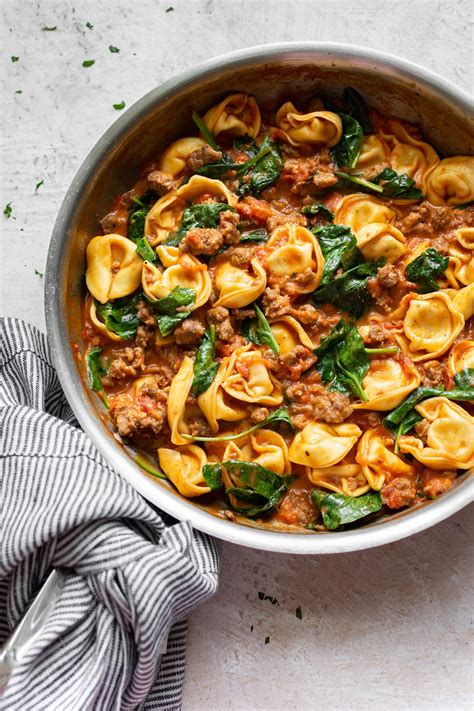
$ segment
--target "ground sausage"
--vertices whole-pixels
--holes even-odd
[[[181,325],[176,328],[173,335],[177,344],[180,345],[191,345],[199,342],[203,335],[205,330],[205,328],[202,322],[196,318],[189,317],[183,321]]]
[[[279,289],[267,287],[263,293],[262,302],[263,309],[267,318],[273,319],[285,315],[290,314],[292,310],[292,305],[288,295],[280,293]]]
[[[176,183],[171,175],[159,170],[152,170],[147,177],[147,182],[150,188],[159,196],[161,196],[172,190],[176,187]]]
[[[398,477],[383,486],[380,493],[381,493],[382,502],[391,509],[398,509],[413,504],[416,497],[417,489],[415,478],[410,477]]]
[[[432,360],[424,363],[423,367],[424,373],[421,385],[427,387],[440,387],[444,386],[444,371],[445,369],[444,364],[436,360]]]
[[[145,325],[150,327],[155,326],[156,322],[155,316],[153,311],[151,307],[144,301],[139,301],[137,305],[137,315],[141,322]]]
[[[116,357],[111,363],[107,374],[102,381],[105,386],[112,386],[116,381],[132,377],[136,377],[144,368],[145,364],[145,353],[143,347],[127,347],[122,350],[117,352]]]
[[[224,244],[233,245],[239,242],[241,235],[237,227],[240,221],[239,213],[229,210],[220,213],[219,222],[219,228],[223,235]]]
[[[229,315],[228,309],[221,307],[216,307],[209,310],[207,314],[208,322],[216,325],[216,334],[219,339],[225,341],[230,341],[234,336],[234,330]]]
[[[317,519],[318,513],[315,506],[312,501],[310,493],[308,491],[300,489],[292,489],[286,494],[281,503],[277,516],[278,520],[289,525],[307,526],[314,523]]]
[[[288,385],[285,390],[285,394],[290,401],[290,416],[294,425],[298,429],[303,429],[311,420],[316,420],[331,423],[340,423],[347,419],[352,413],[353,409],[348,396],[337,392],[329,391],[319,383],[307,383],[299,381]]]
[[[166,402],[168,395],[168,388],[162,389],[155,378],[141,388],[137,399],[131,400],[127,394],[120,394],[111,398],[110,413],[120,435],[125,436],[141,435],[149,431],[156,434],[160,432],[166,419]]]
[[[184,253],[188,252],[194,255],[214,255],[220,248],[225,240],[223,234],[219,229],[211,228],[193,228],[187,232],[180,244],[180,251]]]
[[[451,489],[453,485],[456,475],[456,471],[437,471],[429,469],[424,469],[421,479],[421,485],[423,493],[429,498],[434,498]]]
[[[217,162],[222,159],[222,152],[218,150],[214,150],[210,145],[205,145],[200,148],[193,151],[187,158],[187,167],[193,172],[195,172],[205,165]]]
[[[379,269],[377,275],[377,279],[381,286],[385,288],[390,288],[394,286],[398,283],[400,279],[400,275],[397,270],[394,266],[390,264],[386,264]]]
[[[140,325],[137,330],[136,339],[135,338],[136,345],[144,349],[154,345],[156,332],[154,326],[144,325]]]
[[[128,215],[117,211],[112,211],[106,215],[100,220],[100,224],[103,232],[105,234],[123,233],[126,229],[128,224]]]

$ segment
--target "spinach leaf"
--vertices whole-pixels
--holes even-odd
[[[288,484],[295,478],[291,476],[282,477],[268,469],[255,462],[244,462],[237,460],[228,460],[221,465],[229,471],[236,474],[243,486],[239,487],[228,487],[225,493],[244,505],[237,506],[231,502],[231,507],[238,512],[249,517],[254,517],[270,512],[278,502],[287,489]]]
[[[240,196],[250,193],[257,195],[277,181],[283,167],[283,157],[279,144],[270,140],[269,136],[266,136],[259,147],[259,151],[245,163],[240,166],[238,172],[241,177],[241,182],[237,192]]]
[[[428,398],[440,396],[456,401],[474,401],[474,368],[468,368],[459,372],[454,378],[454,383],[456,387],[451,390],[446,390],[442,387],[430,387],[420,386],[410,393],[400,405],[389,413],[384,419],[383,423],[385,427],[395,433],[395,451],[398,452],[398,439],[400,435],[405,434],[418,422],[422,420],[421,415],[415,410],[415,406],[420,402]]]
[[[242,165],[241,163],[235,163],[228,154],[223,153],[222,158],[214,163],[209,163],[202,166],[196,171],[196,174],[208,177],[214,179],[219,179],[230,171],[239,169]]]
[[[356,164],[359,157],[363,142],[363,131],[361,126],[355,118],[346,114],[339,113],[342,123],[342,136],[340,141],[332,150],[332,155],[334,160],[339,167],[344,167],[353,168]]]
[[[100,392],[102,389],[102,385],[101,378],[107,374],[107,370],[101,361],[102,348],[98,347],[94,347],[87,353],[87,371],[91,388],[94,392]]]
[[[185,434],[181,435],[186,439],[196,441],[231,441],[253,432],[261,428],[264,428],[282,423],[293,429],[293,425],[287,409],[284,406],[274,411],[263,421],[241,432],[224,435],[210,436],[196,436]]]
[[[320,286],[324,286],[330,282],[333,275],[339,268],[348,269],[363,261],[362,255],[358,249],[356,237],[352,233],[349,227],[337,225],[325,225],[312,230],[320,245],[325,261],[322,278]]]
[[[260,228],[255,230],[243,233],[240,238],[240,243],[263,243],[269,240],[269,234],[265,228]]]
[[[458,210],[463,210],[469,208],[474,207],[474,201],[468,201],[468,202],[460,204],[454,207]]]
[[[361,95],[354,89],[350,87],[346,87],[343,92],[342,99],[348,110],[348,114],[350,115],[358,122],[362,129],[364,134],[369,134],[373,132],[373,128],[367,114],[365,103]]]
[[[155,301],[148,301],[155,312],[155,319],[160,332],[163,337],[167,336],[178,326],[181,321],[185,319],[191,314],[189,310],[177,311],[181,307],[191,305],[195,300],[196,293],[194,289],[176,286],[167,296]]]
[[[301,210],[302,214],[313,216],[320,216],[329,222],[333,222],[334,214],[325,206],[321,204],[315,203],[315,204],[304,206]]]
[[[352,175],[342,172],[336,172],[338,178],[354,183],[369,192],[374,192],[384,197],[390,198],[419,200],[423,198],[422,192],[417,188],[414,180],[405,174],[398,174],[390,168],[386,168],[375,178],[371,182],[359,175]]]
[[[244,323],[242,331],[246,338],[257,345],[268,345],[276,355],[280,355],[280,349],[267,320],[262,311],[255,304],[256,319],[246,319],[246,323]]]
[[[163,243],[169,246],[177,246],[189,230],[196,228],[216,228],[219,226],[220,214],[226,211],[236,211],[231,206],[226,203],[204,203],[190,206],[184,209],[182,216],[180,225],[177,231],[171,235],[169,239]]]
[[[143,297],[140,292],[131,296],[125,297],[111,301],[102,304],[95,300],[95,304],[97,312],[103,321],[107,329],[118,335],[124,340],[130,340],[135,337],[140,322],[137,313],[137,303]]]
[[[372,297],[367,288],[368,281],[377,274],[378,270],[385,260],[381,259],[373,262],[367,262],[356,266],[348,270],[341,276],[318,288],[313,294],[314,301],[318,303],[330,303],[345,311],[354,318],[357,319],[361,317],[364,311],[372,302]]]
[[[220,150],[211,132],[208,128],[203,119],[198,115],[196,111],[193,111],[192,118],[198,128],[204,139],[214,150]]]
[[[349,524],[381,509],[382,505],[381,496],[379,492],[371,491],[359,497],[351,497],[336,493],[329,493],[316,489],[312,491],[312,500],[321,512],[325,527],[330,530],[334,530],[345,524]]]
[[[362,382],[369,368],[370,360],[357,327],[341,319],[326,338],[322,339],[320,346],[313,351],[318,358],[316,368],[320,374],[323,383],[330,386],[332,390],[344,393],[351,393],[365,402],[368,398],[362,387]]]
[[[136,243],[137,247],[136,251],[139,256],[146,261],[156,261],[156,255],[154,251],[145,236],[145,224],[147,215],[156,199],[156,196],[151,190],[139,199],[136,197],[134,201],[138,208],[131,211],[129,215],[128,224],[127,237]]]
[[[447,268],[449,263],[448,257],[444,257],[436,250],[432,248],[428,248],[423,252],[406,267],[406,275],[408,280],[417,284],[421,293],[427,293],[439,290],[439,286],[435,278],[441,276]]]
[[[215,463],[213,464],[207,464],[203,466],[202,473],[205,480],[210,489],[214,491],[218,489],[222,486],[222,472],[220,463]]]
[[[205,332],[198,349],[194,366],[194,377],[192,385],[192,391],[195,397],[206,391],[214,380],[220,364],[214,360],[215,356],[215,343],[216,339],[215,326],[211,325]]]

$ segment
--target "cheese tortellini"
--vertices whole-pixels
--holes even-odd
[[[194,375],[194,364],[192,358],[185,356],[178,371],[171,382],[167,403],[167,416],[168,422],[171,432],[171,442],[176,445],[184,445],[189,444],[189,440],[181,435],[190,433],[187,420],[191,413],[186,401],[190,392]]]
[[[284,400],[281,385],[269,369],[268,364],[261,352],[249,345],[236,349],[230,358],[226,374],[221,386],[226,393],[238,401],[273,406],[279,405]]]
[[[399,438],[399,445],[402,452],[410,454],[427,467],[437,470],[469,469],[474,466],[474,418],[462,407],[444,397],[435,397],[426,400],[417,405],[416,410],[427,421],[426,445],[417,437],[405,435]]]
[[[266,286],[267,280],[265,271],[258,258],[253,258],[248,267],[239,267],[235,266],[228,260],[221,261],[216,268],[215,273],[215,283],[219,293],[219,299],[215,302],[214,307],[220,306],[230,308],[242,308],[254,302],[263,292]]]
[[[140,284],[143,260],[136,254],[136,245],[130,240],[118,234],[109,234],[95,237],[90,241],[87,247],[87,261],[86,282],[89,290],[93,297],[103,304],[110,300],[117,299],[132,294]]]
[[[296,146],[304,144],[313,144],[322,145],[330,147],[335,145],[340,141],[342,134],[342,121],[338,115],[329,111],[315,111],[310,113],[304,114],[299,113],[291,102],[287,102],[281,106],[276,115],[276,124],[282,132],[289,143]]]
[[[362,147],[356,164],[357,170],[363,173],[373,167],[382,165],[387,161],[389,150],[382,138],[375,134],[364,136]]]
[[[192,202],[205,195],[215,196],[221,202],[226,202],[233,207],[238,199],[230,191],[222,181],[212,179],[202,176],[194,175],[186,184],[160,198],[153,206],[146,217],[145,226],[145,236],[153,247],[169,239],[170,233],[178,229],[181,221],[182,214],[188,203]]]
[[[342,198],[337,205],[334,215],[334,223],[346,226],[350,228],[354,235],[358,235],[361,229],[374,223],[387,225],[393,223],[397,216],[397,211],[386,203],[374,197],[369,196],[363,193],[353,193]]]
[[[367,225],[359,229],[356,236],[357,242],[357,246],[367,261],[374,261],[383,257],[389,264],[396,262],[405,252],[405,238],[402,232],[394,226],[383,222],[379,223],[375,222]]]
[[[383,138],[390,149],[388,161],[392,169],[399,174],[405,174],[414,180],[418,187],[425,192],[428,176],[439,163],[439,158],[435,150],[427,143],[414,136],[398,119],[387,119],[387,131],[382,133]]]
[[[454,288],[458,288],[462,285],[468,285],[474,282],[474,227],[464,227],[456,230],[454,234],[455,242],[450,244],[448,253],[449,259],[449,265],[446,274],[447,279]]]
[[[232,366],[231,357],[223,358],[223,360],[213,381],[207,390],[198,396],[198,404],[201,411],[205,416],[213,434],[219,432],[219,422],[237,422],[244,419],[248,414],[242,403],[228,395],[222,386]]]
[[[166,475],[182,495],[191,498],[205,494],[211,491],[204,478],[202,471],[207,462],[206,454],[203,449],[196,445],[188,444],[174,449],[163,447],[158,449],[158,457],[161,468]]]
[[[193,289],[196,295],[194,303],[189,306],[189,310],[194,310],[205,304],[208,300],[212,290],[212,282],[208,272],[207,266],[194,257],[186,254],[180,257],[178,262],[162,271],[153,264],[148,262],[143,263],[142,280],[143,291],[151,301],[163,298],[168,295],[176,287]]]
[[[187,167],[187,160],[191,153],[207,145],[203,139],[198,137],[186,137],[177,140],[169,146],[167,148],[162,155],[159,162],[159,169],[175,178],[179,178]]]
[[[426,194],[429,201],[434,205],[448,205],[454,207],[474,200],[474,157],[466,156],[455,156],[441,160],[435,169],[428,175]]]
[[[285,279],[286,285],[291,283],[296,293],[308,293],[313,291],[320,285],[325,261],[318,241],[312,233],[306,228],[296,224],[287,223],[277,228],[273,231],[266,248],[266,265],[270,275],[278,280]]]
[[[398,359],[392,358],[375,359],[371,361],[369,369],[362,382],[363,388],[369,400],[354,404],[354,409],[368,409],[378,411],[385,411],[390,410],[398,406],[410,392],[420,385],[421,379],[419,371],[408,358],[402,356]]]
[[[463,339],[454,344],[450,351],[448,359],[448,369],[451,376],[455,375],[461,371],[470,368],[474,369],[474,340],[467,339]]]
[[[300,323],[294,318],[290,316],[282,316],[270,322],[271,329],[282,355],[293,351],[296,346],[300,345],[310,349],[314,347],[312,341]]]
[[[223,133],[232,136],[241,136],[248,135],[254,138],[257,136],[260,130],[261,122],[260,110],[255,98],[244,93],[231,94],[218,104],[205,113],[203,120],[210,132],[216,137]]]
[[[406,477],[414,474],[414,467],[402,458],[393,452],[393,438],[385,433],[382,427],[367,430],[360,439],[357,450],[356,460],[361,467],[364,474],[371,488],[378,491],[381,490],[387,478],[394,479],[398,477]]]
[[[404,297],[398,309],[392,316],[403,319],[403,331],[394,334],[399,344],[414,363],[436,358],[446,352],[454,342],[464,326],[465,320],[461,312],[456,309],[449,296],[441,291],[414,296],[410,294]]]
[[[271,430],[265,429],[261,429],[253,433],[239,439],[237,434],[235,441],[228,443],[223,456],[223,461],[233,460],[237,460],[245,462],[254,462],[280,475],[287,475],[291,473],[291,464],[288,457],[288,448],[285,441],[281,435]]]

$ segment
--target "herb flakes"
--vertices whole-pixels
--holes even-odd
[[[120,102],[112,105],[115,110],[121,110],[126,107],[126,103],[123,100]]]
[[[3,213],[8,220],[12,215],[13,211],[11,204],[11,202],[8,202],[4,208]]]
[[[82,66],[86,68],[88,68],[94,65],[95,64],[95,60],[91,59],[87,60],[85,60],[82,62]]]
[[[35,193],[37,193],[40,187],[44,185],[44,179],[42,179],[36,184],[35,189]]]
[[[295,616],[296,614],[297,619],[302,620],[303,615],[302,614],[301,608],[302,607],[298,606],[295,611]]]
[[[120,49],[118,47],[111,45],[109,45],[109,51],[114,54],[120,52]]]

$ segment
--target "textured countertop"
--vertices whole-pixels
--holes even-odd
[[[334,1],[238,0],[153,0],[101,2],[94,0],[48,0],[40,4],[3,0],[1,109],[2,155],[1,207],[11,202],[11,218],[2,217],[2,312],[23,318],[44,329],[42,282],[47,247],[56,214],[70,181],[90,148],[119,114],[112,106],[125,100],[127,107],[162,80],[222,52],[266,42],[297,40],[320,40],[346,42],[387,50],[418,62],[472,91],[472,14],[470,0]],[[220,593],[194,613],[190,621],[187,673],[183,707],[185,711],[258,709],[397,710],[470,709],[472,694],[472,652],[469,636],[472,577],[472,508],[413,538],[365,552],[316,558],[269,554],[223,544]],[[92,67],[82,67],[83,60],[96,60]],[[259,600],[259,591],[274,600]]]

